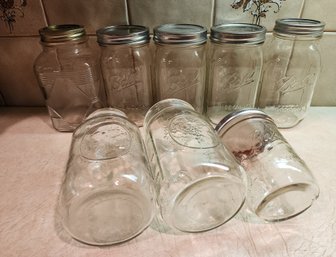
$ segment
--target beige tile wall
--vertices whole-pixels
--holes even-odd
[[[231,4],[240,0],[177,0],[88,0],[84,1],[80,0],[37,0],[33,1],[15,0],[6,2],[8,10],[7,16],[3,16],[0,20],[0,105],[21,106],[44,106],[44,101],[33,72],[33,61],[42,49],[39,44],[38,29],[49,24],[72,23],[83,24],[90,36],[90,44],[98,55],[99,49],[95,41],[95,30],[106,25],[119,24],[142,24],[151,28],[162,23],[192,23],[204,25],[209,28],[214,24],[226,22],[252,22],[252,17],[249,11],[243,12],[242,8],[232,9]],[[261,24],[267,27],[268,31],[272,30],[275,19],[282,17],[298,17],[318,19],[326,22],[326,32],[320,43],[323,63],[322,73],[313,97],[312,105],[336,105],[336,88],[335,84],[336,78],[335,66],[336,54],[335,48],[336,44],[336,5],[333,0],[285,0],[280,12],[274,13],[275,7],[271,8],[266,14],[266,18],[262,19]],[[0,3],[0,12],[4,13],[4,5]],[[5,22],[11,20],[16,22]]]
[[[243,22],[252,23],[253,19],[250,13],[253,9],[253,8],[248,11],[243,12],[242,8],[236,9],[232,9],[231,4],[235,1],[231,0],[217,0],[214,13],[214,24],[218,24],[228,22]],[[266,18],[262,19],[261,24],[266,27],[268,31],[272,30],[274,25],[274,21],[279,18],[290,17],[300,17],[304,4],[304,0],[286,0],[282,5],[279,12],[275,4],[271,5],[268,12],[266,12]]]

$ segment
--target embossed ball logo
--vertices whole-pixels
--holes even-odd
[[[218,142],[217,138],[213,136],[213,131],[211,125],[199,117],[188,114],[181,114],[172,119],[169,125],[169,133],[172,139],[178,144],[192,148],[200,148],[202,149],[207,148],[211,148],[217,146],[219,142]]]

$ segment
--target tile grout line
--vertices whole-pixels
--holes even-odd
[[[130,21],[129,16],[130,18],[129,11],[129,5],[128,0],[124,0],[125,6],[126,11],[125,9],[126,21],[126,22],[129,26],[130,25]]]
[[[299,18],[302,18],[305,6],[305,1],[307,0],[302,0],[302,4],[300,9]]]
[[[215,25],[215,17],[216,19],[215,15],[216,17],[215,13],[217,12],[215,12],[217,5],[217,0],[213,0],[212,3],[211,18],[211,27]]]
[[[46,10],[43,0],[40,0],[40,4],[43,12],[43,17],[45,22],[47,26],[49,26],[49,22],[46,12]]]

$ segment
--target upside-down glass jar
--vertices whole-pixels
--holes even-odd
[[[91,113],[96,110],[105,106],[105,93],[101,76],[98,59],[89,47],[87,41],[88,40],[84,27],[77,25],[68,24],[64,25],[55,25],[43,28],[39,30],[43,51],[36,59],[34,65],[34,70],[43,93],[52,123],[55,129],[59,131],[73,131]]]
[[[205,85],[206,65],[206,50],[205,46],[207,39],[207,28],[198,25],[188,24],[165,24],[154,28],[154,37],[155,47],[154,60],[155,98],[158,101],[169,98],[175,98],[183,100],[189,103],[199,112],[203,111]]]
[[[119,109],[126,113],[129,119],[136,123],[138,126],[142,126],[145,113],[149,109],[153,102],[151,79],[151,55],[149,45],[150,38],[148,28],[143,26],[133,25],[117,25],[115,26],[110,26],[97,30],[97,39],[101,49],[100,61],[107,97],[107,102],[108,106]]]
[[[249,107],[254,107],[257,95],[257,91],[261,74],[263,58],[262,55],[262,45],[265,39],[266,29],[262,26],[243,23],[230,23],[213,26],[211,32],[210,38],[211,42],[209,51],[208,64],[208,68],[205,105],[205,114],[215,125],[219,122],[221,118],[233,111]]]
[[[156,187],[162,220],[174,231],[197,232],[208,230],[221,225],[232,218],[239,210],[244,202],[246,189],[245,173],[221,143],[212,126],[201,114],[197,113],[191,105],[184,101],[177,99],[165,99],[152,106],[146,115],[144,124],[145,130],[145,141]]]
[[[278,19],[275,24],[272,41],[266,51],[264,60],[262,81],[259,95],[257,103],[258,107],[273,118],[278,127],[283,128],[288,128],[297,125],[304,117],[311,103],[313,92],[319,76],[321,68],[321,61],[318,40],[322,37],[325,23],[315,20],[295,18],[289,18],[285,19]]]

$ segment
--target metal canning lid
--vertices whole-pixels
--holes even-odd
[[[242,44],[262,44],[265,40],[266,28],[262,26],[258,25],[251,24],[245,23],[229,23],[227,24],[222,24],[214,26],[211,29],[210,38],[212,42],[219,43]]]
[[[80,25],[74,24],[64,24],[60,25],[53,25],[45,27],[39,30],[39,33],[41,38],[41,42],[45,44],[59,44],[71,41],[81,42],[86,41],[86,33],[84,27]]]
[[[149,29],[145,26],[133,25],[118,25],[114,26],[110,26],[102,28],[96,31],[97,36],[97,40],[100,45],[111,45],[132,44],[141,44],[148,43],[150,39],[149,33]]]
[[[323,31],[324,31],[325,23],[317,20],[308,19],[294,18],[287,18],[285,19],[278,19],[275,24],[274,31],[276,34],[285,35],[312,36],[318,38],[322,37]]]
[[[241,110],[235,111],[227,115],[216,125],[215,130],[220,137],[221,137],[231,128],[235,125],[245,120],[253,118],[259,118],[274,122],[272,118],[265,113],[259,110],[251,108],[247,108]]]
[[[154,28],[154,38],[153,38],[156,43],[165,44],[191,44],[189,45],[198,44],[202,44],[206,42],[207,38],[207,29],[203,26],[191,24],[164,24]]]

